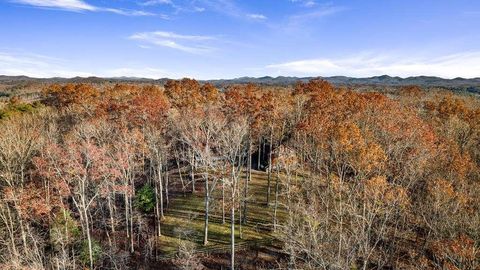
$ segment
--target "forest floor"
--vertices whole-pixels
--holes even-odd
[[[230,252],[230,212],[228,207],[225,208],[225,223],[222,222],[222,206],[221,183],[217,183],[210,205],[208,244],[203,246],[205,201],[204,182],[200,176],[196,181],[196,193],[190,193],[175,192],[171,197],[161,225],[162,235],[158,244],[158,248],[160,252],[160,259],[172,259],[178,251],[181,244],[194,247],[194,252],[205,255],[214,253],[219,254]],[[273,174],[271,181],[270,206],[267,206],[268,174],[264,172],[252,170],[252,176],[248,186],[247,215],[247,222],[240,227],[239,220],[239,210],[235,214],[235,239],[237,252],[268,249],[273,252],[266,252],[267,256],[279,249],[279,241],[272,241],[276,239],[273,229],[275,190],[275,178]],[[278,220],[284,219],[286,215],[285,208],[279,204],[277,215]],[[241,181],[245,181],[246,174],[242,174]]]

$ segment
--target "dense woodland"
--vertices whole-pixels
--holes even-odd
[[[84,84],[53,84],[45,86],[41,100],[31,104],[13,96],[0,112],[0,269],[345,269],[480,269],[480,100],[473,96],[459,95],[446,91],[426,91],[414,86],[401,88],[390,94],[336,87],[320,79],[287,87],[272,88],[251,84],[231,85],[221,89],[189,79],[169,81],[163,86],[127,84],[104,85]],[[193,218],[202,224],[193,246],[180,239],[169,252],[164,251],[165,240],[175,229],[168,225],[174,206],[188,214],[188,198],[198,198],[200,212]],[[270,261],[264,263],[260,257],[250,265],[241,260],[253,247],[240,250],[239,244],[254,225],[260,236],[255,247],[271,248]],[[217,228],[224,230],[223,250],[218,254],[196,251],[213,244]],[[265,192],[260,192],[253,182],[260,183]],[[263,236],[273,240],[261,241]]]

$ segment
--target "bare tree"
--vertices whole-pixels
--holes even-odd
[[[29,258],[38,251],[33,250],[37,247],[31,245],[29,239],[29,226],[26,212],[22,210],[20,197],[26,186],[28,166],[31,164],[32,158],[40,148],[44,141],[42,135],[44,129],[41,116],[35,116],[26,115],[5,121],[0,124],[0,132],[2,135],[0,142],[0,190],[3,190],[0,211],[1,225],[5,226],[5,234],[1,234],[9,237],[9,245],[7,249],[11,258],[20,262]],[[19,231],[22,245],[21,252],[17,246],[16,235]]]
[[[216,184],[219,179],[214,172],[216,169],[218,161],[218,157],[216,151],[218,147],[218,139],[217,135],[224,127],[226,123],[224,116],[220,111],[212,107],[208,107],[203,110],[197,112],[196,117],[192,116],[187,121],[177,121],[181,134],[180,140],[190,148],[197,158],[198,163],[202,168],[203,171],[202,176],[204,181],[205,203],[205,210],[204,239],[203,244],[208,245],[208,233],[210,202],[212,198],[211,194],[215,188]]]
[[[246,153],[246,137],[248,133],[248,126],[246,120],[241,118],[230,122],[222,129],[218,135],[219,137],[219,152],[228,165],[230,172],[230,177],[228,180],[228,184],[230,188],[230,205],[231,243],[231,269],[235,269],[235,206],[239,197],[239,183],[240,175]]]

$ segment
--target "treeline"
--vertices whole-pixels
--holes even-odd
[[[204,198],[204,217],[203,244],[208,245],[211,203],[215,194],[220,194],[221,223],[230,223],[231,237],[230,266],[242,268],[235,260],[235,231],[249,222],[249,185],[253,169],[266,171],[268,176],[265,203],[273,212],[271,226],[288,259],[279,261],[279,268],[302,269],[480,269],[480,101],[445,92],[427,93],[416,87],[405,87],[394,96],[372,92],[364,93],[336,87],[322,80],[299,83],[292,89],[264,89],[254,84],[232,85],[221,91],[210,84],[201,84],[189,78],[178,81],[168,81],[164,87],[123,84],[100,87],[84,84],[54,84],[44,88],[42,105],[0,118],[0,267],[4,269],[124,269],[158,260],[158,240],[162,234],[162,223],[171,198],[187,193],[201,194]],[[179,268],[202,269],[202,260],[179,257],[174,262]],[[276,214],[281,207],[287,213],[285,219]],[[22,108],[21,101],[13,100],[11,106]]]

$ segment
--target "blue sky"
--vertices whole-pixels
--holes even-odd
[[[96,0],[0,0],[0,74],[45,77],[101,76],[105,77],[130,76],[155,78],[168,77],[174,78],[191,77],[202,79],[229,78],[245,76],[325,76],[340,75],[363,77],[387,74],[397,76],[433,75],[447,78],[462,77],[480,77],[480,0],[334,0],[330,1],[312,0]]]

